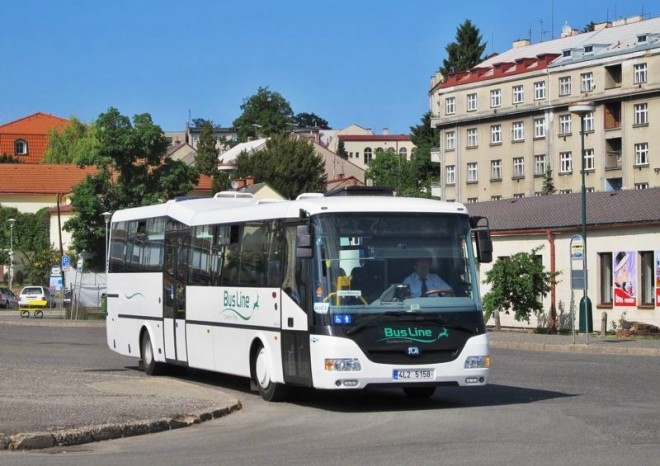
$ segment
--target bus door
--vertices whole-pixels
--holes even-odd
[[[186,329],[186,294],[187,272],[187,256],[190,234],[190,230],[182,224],[173,220],[169,220],[167,226],[165,234],[165,269],[163,275],[163,317],[165,356],[168,361],[181,362],[187,362]]]

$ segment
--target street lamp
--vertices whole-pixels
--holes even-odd
[[[588,343],[590,329],[590,325],[588,313],[589,303],[588,297],[587,266],[587,230],[586,225],[587,213],[586,194],[585,171],[585,148],[584,150],[585,127],[584,123],[586,115],[594,112],[595,106],[593,102],[577,102],[569,107],[569,112],[578,115],[580,119],[581,149],[581,202],[582,206],[581,213],[581,220],[583,243],[583,278],[584,282],[583,289],[583,296],[580,307],[580,313],[584,307],[585,325],[585,330]]]
[[[109,268],[109,250],[108,239],[109,231],[108,227],[112,214],[112,213],[107,211],[102,213],[105,223],[105,269],[107,275]]]
[[[10,228],[10,258],[9,281],[9,288],[11,292],[13,285],[14,270],[13,263],[13,229],[15,222],[15,218],[9,218],[8,221]]]

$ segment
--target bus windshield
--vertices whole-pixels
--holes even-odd
[[[316,322],[327,322],[326,316],[336,315],[348,319],[353,314],[395,312],[475,311],[479,306],[478,285],[468,216],[452,214],[407,213],[343,213],[316,216],[313,220],[314,249],[312,273],[314,282],[314,313]]]

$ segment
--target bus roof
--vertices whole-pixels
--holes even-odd
[[[429,199],[401,197],[360,195],[362,196],[302,196],[297,200],[289,201],[259,200],[255,198],[211,198],[170,201],[163,204],[121,210],[113,213],[112,222],[167,216],[191,226],[198,225],[238,222],[252,220],[284,218],[298,218],[302,212],[311,216],[321,214],[347,212],[374,212],[389,213],[393,212],[438,213],[447,213],[467,215],[467,210],[463,204]]]

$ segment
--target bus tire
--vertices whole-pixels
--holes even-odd
[[[262,398],[266,401],[281,401],[285,399],[287,392],[287,387],[282,384],[273,382],[271,378],[266,350],[260,343],[253,351],[251,365],[251,374],[252,380],[256,386]]]
[[[145,373],[149,375],[161,375],[164,371],[165,365],[162,363],[156,362],[154,356],[153,346],[150,340],[149,334],[146,330],[143,334],[141,341],[141,357]]]
[[[410,398],[419,398],[417,399],[425,398],[429,398],[436,392],[436,387],[404,387],[403,390],[406,396]]]

